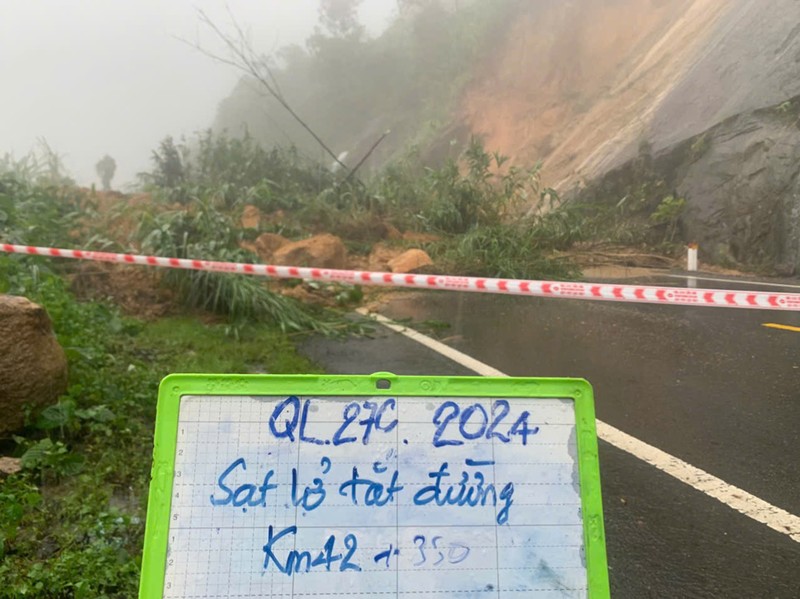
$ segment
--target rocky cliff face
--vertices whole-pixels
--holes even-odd
[[[786,102],[800,94],[800,2],[794,0],[600,0],[546,1],[529,3],[511,29],[505,43],[484,65],[485,73],[466,91],[461,117],[490,146],[523,163],[542,158],[547,182],[566,193],[595,183],[593,191],[620,187],[637,170],[643,148],[653,156],[651,177],[661,179],[689,201],[684,233],[704,246],[707,259],[778,266],[781,271],[800,267],[798,248],[800,200],[796,171],[800,134],[797,124],[797,103]]]
[[[700,242],[707,258],[716,262],[736,262],[776,270],[782,274],[792,274],[800,268],[800,117],[800,98],[793,102],[755,111],[741,113],[728,119],[692,140],[674,180],[674,188],[688,200],[690,209],[685,218],[685,232],[688,239],[694,239]],[[673,147],[663,152],[664,157],[681,153]]]
[[[684,239],[700,243],[702,260],[733,266],[743,264],[787,275],[800,271],[800,96],[777,105],[735,115],[697,135],[656,151],[644,145],[637,157],[595,179],[573,195],[588,201],[615,201],[619,198],[642,196],[641,189],[659,189],[663,195],[675,195],[687,199],[687,210],[682,220]],[[650,199],[649,210],[653,210],[661,198],[657,195]]]
[[[792,0],[730,0],[717,3],[725,7],[705,40],[689,63],[683,75],[669,90],[655,112],[647,131],[656,151],[699,133],[731,116],[778,104],[800,94],[800,2]]]

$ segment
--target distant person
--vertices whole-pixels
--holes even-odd
[[[106,154],[96,165],[96,171],[101,181],[103,191],[111,191],[111,182],[115,174],[116,168],[116,162],[110,155]]]

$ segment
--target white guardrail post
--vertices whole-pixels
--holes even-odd
[[[695,243],[690,243],[687,247],[687,271],[692,272],[696,272],[698,269],[698,245]]]

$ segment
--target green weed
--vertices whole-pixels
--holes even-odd
[[[686,200],[669,195],[664,198],[659,204],[656,209],[650,216],[650,220],[655,224],[664,226],[664,235],[663,242],[666,244],[672,244],[674,240],[681,218],[686,208]]]
[[[543,241],[536,229],[519,226],[497,226],[476,228],[440,249],[433,254],[448,266],[448,271],[465,275],[531,279],[544,278],[567,279],[579,276],[580,270],[567,259],[560,259],[552,257],[553,244]]]

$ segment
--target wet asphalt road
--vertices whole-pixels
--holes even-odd
[[[391,301],[382,312],[393,318],[412,318],[417,322],[433,320],[451,325],[436,335],[446,343],[512,376],[570,376],[587,378],[594,387],[597,418],[796,515],[800,511],[800,333],[762,327],[768,322],[800,326],[800,314],[711,308],[690,308],[418,291]],[[612,596],[622,598],[677,597],[800,598],[800,543],[752,520],[632,456],[601,441],[600,460]],[[403,336],[379,328],[374,338],[343,341],[314,339],[306,345],[305,352],[332,373],[369,373],[382,370],[403,374],[456,375],[474,373]],[[681,286],[680,279],[648,280],[640,282]],[[701,281],[702,287],[737,287]]]

